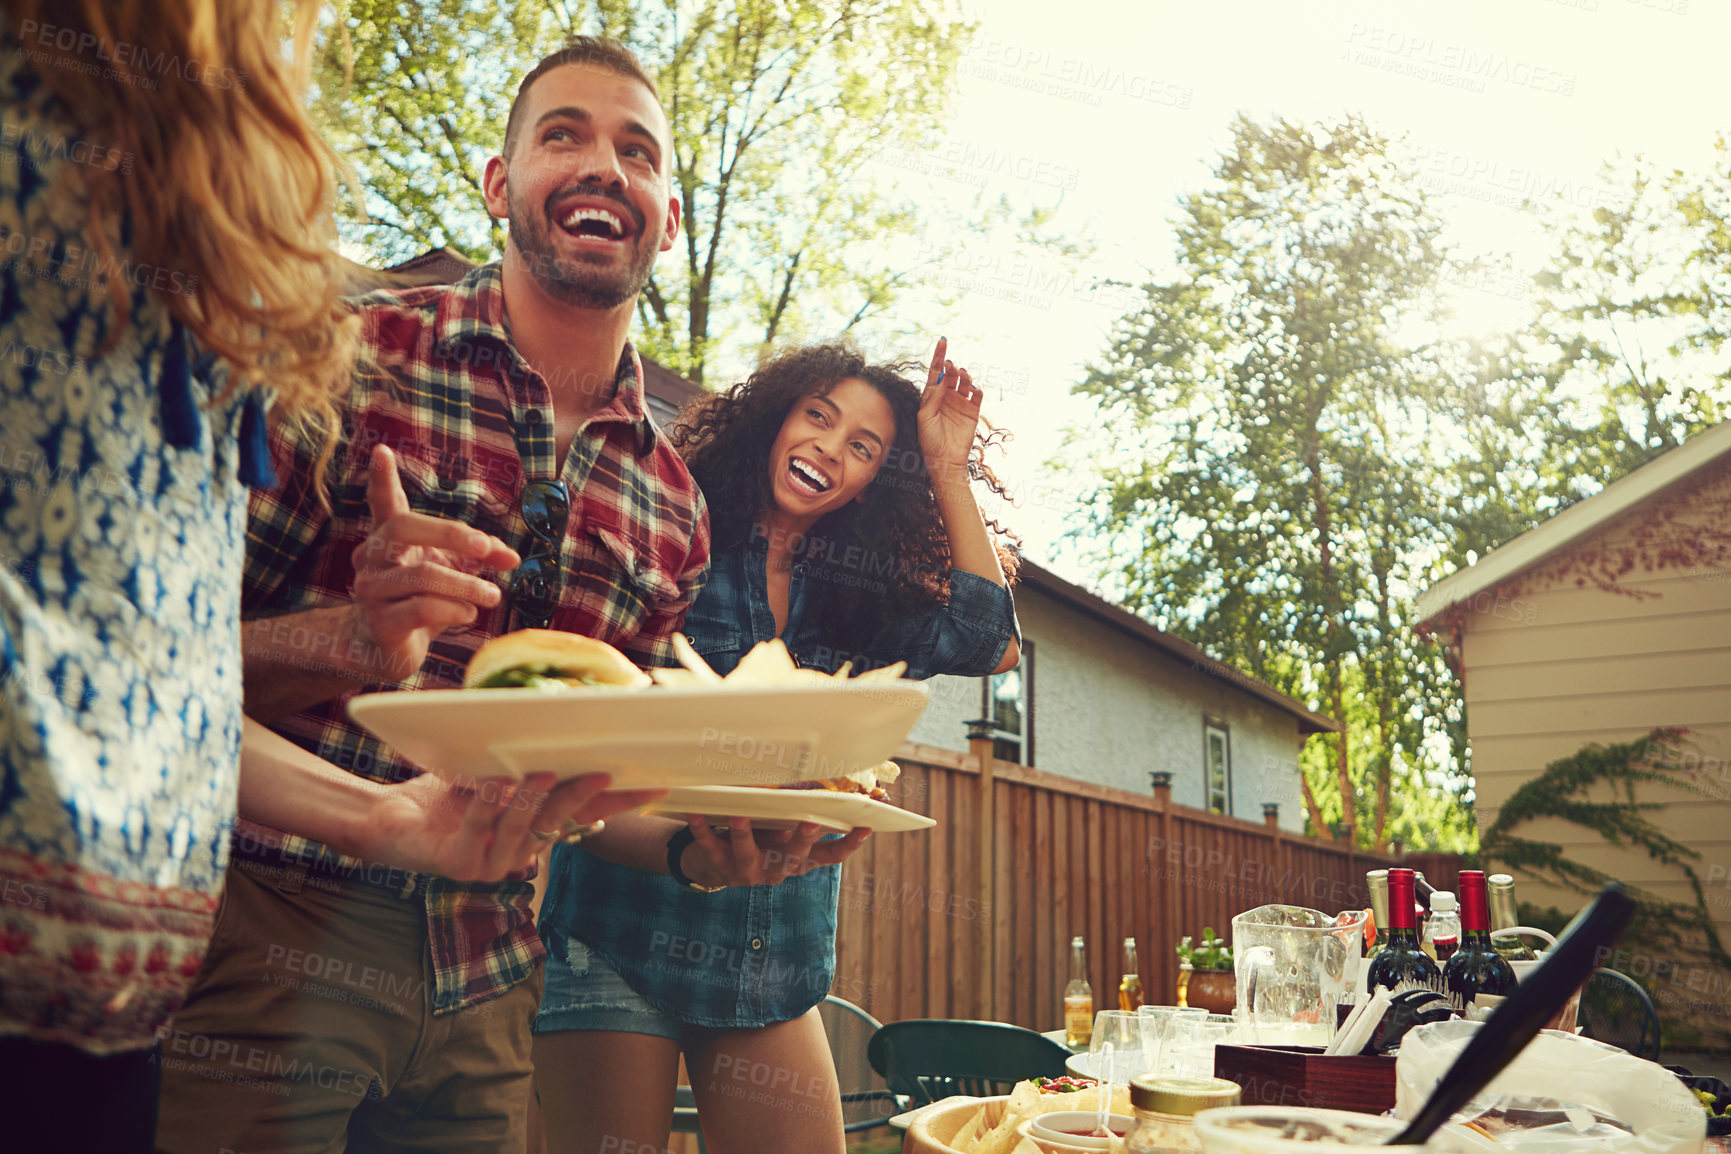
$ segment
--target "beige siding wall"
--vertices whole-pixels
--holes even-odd
[[[1616,593],[1576,581],[1581,558],[1644,545],[1649,556],[1716,523],[1720,531],[1731,531],[1731,467],[1685,501],[1663,496],[1573,547],[1569,556],[1535,569],[1501,597],[1480,597],[1467,617],[1462,649],[1479,823],[1487,827],[1514,790],[1554,760],[1573,754],[1588,743],[1629,741],[1657,726],[1685,727],[1702,766],[1695,779],[1707,793],[1642,786],[1640,799],[1667,803],[1655,818],[1670,835],[1700,852],[1697,868],[1722,934],[1731,941],[1731,563],[1714,568],[1633,567],[1619,579]],[[1571,856],[1678,901],[1692,898],[1678,872],[1636,852],[1614,849],[1590,831],[1559,821],[1523,826],[1523,835],[1561,843]],[[1524,885],[1522,898],[1572,908],[1578,897]],[[1647,529],[1656,520],[1671,527],[1657,544]]]

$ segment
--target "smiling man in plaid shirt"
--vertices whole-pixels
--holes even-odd
[[[346,718],[346,697],[366,689],[453,687],[483,640],[525,625],[566,630],[609,641],[642,666],[670,664],[670,639],[701,584],[709,554],[708,523],[696,485],[645,412],[641,366],[626,337],[637,293],[679,229],[679,201],[670,194],[668,126],[652,84],[629,55],[609,42],[583,39],[529,73],[512,108],[503,154],[486,168],[488,209],[511,222],[506,257],[450,286],[387,291],[362,299],[363,347],[326,509],[314,496],[315,459],[287,436],[275,445],[286,484],[253,500],[245,590],[247,710],[295,742],[355,774],[391,782],[418,772]],[[349,1150],[519,1151],[530,1089],[530,1023],[540,996],[542,947],[533,927],[527,878],[486,886],[377,868],[297,838],[244,823],[236,838],[225,903],[204,972],[163,1047],[164,1080],[160,1148],[178,1154]],[[507,595],[475,572],[516,567]]]

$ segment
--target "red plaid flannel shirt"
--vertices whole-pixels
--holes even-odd
[[[701,492],[645,410],[641,365],[629,345],[620,362],[615,395],[579,431],[561,471],[555,458],[551,399],[547,383],[517,356],[508,334],[498,265],[479,267],[455,285],[377,292],[356,303],[364,323],[359,370],[344,415],[344,438],[333,467],[330,512],[322,511],[310,484],[314,462],[306,447],[278,432],[272,448],[283,485],[251,498],[243,615],[257,619],[348,602],[355,573],[351,555],[371,528],[365,482],[372,447],[383,442],[395,451],[405,492],[413,510],[458,520],[500,538],[526,556],[533,542],[518,509],[525,481],[562,477],[571,492],[572,510],[561,558],[566,581],[551,627],[603,639],[643,665],[673,665],[670,642],[705,577],[711,547]],[[436,980],[434,1012],[449,1013],[502,993],[527,976],[544,952],[529,912],[531,873],[497,884],[465,884],[434,877],[421,880]],[[397,782],[421,772],[348,720],[345,695],[277,723],[275,730],[337,766],[378,782]],[[468,659],[482,642],[513,627],[507,604],[481,615],[473,627],[435,639],[425,664],[396,683],[359,687],[354,692],[460,686]],[[276,865],[321,861],[351,872],[366,868],[319,844],[242,821],[236,832],[235,854]],[[290,646],[305,650],[310,667],[335,662],[337,639],[310,634],[297,640],[288,622]]]

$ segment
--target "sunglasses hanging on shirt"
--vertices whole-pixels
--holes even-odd
[[[564,587],[561,553],[570,513],[569,491],[564,481],[541,481],[527,482],[520,497],[520,511],[526,527],[534,539],[534,544],[515,571],[510,588],[510,607],[524,628],[548,628]]]

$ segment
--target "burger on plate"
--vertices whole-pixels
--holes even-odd
[[[900,773],[899,767],[893,761],[886,761],[875,766],[838,777],[785,784],[777,787],[783,789],[810,790],[823,790],[832,792],[860,794],[879,801],[889,801],[889,796],[885,787],[894,783]]]
[[[464,681],[464,688],[528,688],[557,691],[572,689],[635,690],[649,687],[651,680],[615,647],[593,638],[556,630],[526,629],[495,637],[481,646],[470,659]]]

